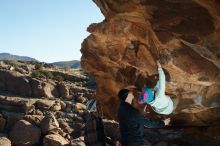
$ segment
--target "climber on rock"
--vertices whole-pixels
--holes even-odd
[[[153,88],[144,87],[138,99],[139,104],[146,104],[150,105],[155,112],[160,114],[167,115],[171,114],[173,111],[173,102],[169,96],[165,95],[165,75],[163,70],[159,61],[157,61],[159,77],[159,79],[157,82],[156,86]]]
[[[170,123],[170,119],[169,118],[162,121],[163,120],[155,120],[147,118],[145,118],[143,114],[139,110],[132,106],[132,102],[134,98],[134,95],[136,91],[130,87],[129,88],[121,89],[118,94],[118,96],[120,100],[120,105],[118,109],[117,115],[119,122],[120,131],[121,139],[121,145],[124,146],[144,146],[144,126],[148,127],[149,128],[159,128],[169,124]]]

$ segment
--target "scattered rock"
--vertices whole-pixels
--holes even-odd
[[[44,78],[44,75],[34,78],[30,77],[31,73],[35,67],[35,62],[28,63],[26,62],[16,62],[15,67],[10,65],[5,65],[0,60],[0,111],[2,115],[0,113],[0,132],[6,132],[9,136],[13,145],[19,146],[34,145],[43,145],[43,141],[42,136],[47,135],[58,135],[58,142],[60,142],[59,138],[64,139],[64,141],[72,140],[72,137],[77,138],[82,135],[81,131],[82,131],[84,120],[78,113],[84,114],[85,105],[81,104],[87,100],[84,96],[84,92],[87,94],[91,94],[95,91],[90,91],[85,85],[88,80],[86,76],[80,75],[82,71],[81,70],[77,71],[77,75],[74,75],[65,73],[55,72],[55,74],[61,74],[65,76],[65,81],[59,83],[53,79]],[[5,137],[0,139],[0,146],[5,145],[1,143],[8,135],[0,135],[0,137]],[[61,146],[67,143],[65,142],[61,142]],[[75,105],[76,101],[81,102]],[[56,122],[58,118],[60,123]],[[43,70],[48,71],[45,67]],[[82,97],[75,98],[80,95]],[[56,142],[57,138],[54,139]],[[70,87],[72,91],[70,92]]]
[[[73,114],[72,117],[73,121],[77,123],[83,123],[84,121],[84,120],[80,114]]]
[[[36,108],[37,108],[41,110],[48,110],[52,107],[55,102],[54,100],[43,99],[39,99],[41,100],[36,101]]]
[[[72,112],[73,107],[73,103],[70,101],[65,101],[66,107],[67,108],[63,111],[69,112],[68,113]]]
[[[66,139],[61,136],[57,134],[49,134],[51,135],[46,135],[43,140],[43,142],[44,146],[67,146],[69,143]]]
[[[57,120],[53,114],[52,113],[48,113],[48,115],[47,113],[43,119],[40,124],[41,130],[43,134],[47,134],[52,131],[57,131],[58,128],[59,130],[59,124]]]
[[[20,65],[19,67],[25,71],[25,73],[29,74],[28,73],[30,72],[31,68],[27,65]]]
[[[70,134],[75,130],[71,127],[70,126],[67,122],[61,121],[59,123],[61,129],[65,132],[69,134]]]
[[[117,140],[121,137],[120,136],[119,123],[113,120],[111,120],[103,119],[103,122],[105,129],[106,136],[110,137],[114,140],[116,141]]]
[[[55,102],[51,108],[49,109],[52,111],[60,111],[62,108],[61,103],[59,101],[55,101]]]
[[[28,72],[23,69],[18,67],[17,67],[16,66],[14,70],[22,74],[26,74]]]
[[[81,110],[85,110],[86,108],[87,107],[83,104],[81,103],[77,103],[75,104],[75,108],[77,111]]]
[[[73,133],[72,131],[71,135],[73,138],[77,138],[81,136],[84,132],[83,128],[83,124],[81,123],[73,123],[72,122],[71,127],[73,129]]]
[[[41,122],[44,117],[45,116],[37,115],[25,115],[23,119],[29,122],[34,125],[40,125]]]
[[[6,96],[1,96],[0,94],[0,110],[9,112],[13,112],[28,113],[32,107],[35,102],[36,101],[32,99],[20,98],[22,97]]]
[[[35,79],[31,78],[33,79],[30,79],[30,84],[32,88],[32,96],[35,97],[39,98],[40,97],[49,97],[47,98],[59,97],[58,94],[58,92],[55,86],[46,82],[45,82]]]
[[[6,125],[5,129],[10,131],[18,121],[23,119],[24,115],[25,114],[20,113],[10,112],[3,112],[3,116],[6,118],[7,122],[6,121]]]
[[[87,100],[88,99],[82,96],[80,96],[76,98],[76,102],[83,103],[85,103]]]
[[[4,85],[0,90],[6,90],[11,92],[15,94],[26,96],[31,96],[32,92],[31,87],[29,83],[29,80],[24,77],[25,76],[17,72],[10,71],[0,70],[0,82],[4,83],[1,85]]]
[[[60,101],[61,106],[61,110],[64,111],[66,108],[66,103],[64,101]]]
[[[84,142],[84,137],[82,137],[84,136],[80,137],[71,141],[71,146],[86,146]]]
[[[61,83],[58,85],[58,87],[59,93],[61,97],[68,97],[70,95],[69,90],[69,89],[65,84]]]
[[[0,146],[11,146],[11,141],[6,137],[4,137],[0,136]]]
[[[0,132],[3,132],[6,124],[6,120],[2,117],[0,117]]]

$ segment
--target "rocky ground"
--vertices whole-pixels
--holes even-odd
[[[17,146],[54,146],[75,145],[73,146],[85,145],[83,141],[83,131],[85,116],[85,104],[88,99],[94,97],[96,85],[94,80],[86,75],[81,70],[77,70],[65,68],[58,68],[51,65],[33,62],[9,61],[0,61],[0,146],[8,146],[12,145]]]

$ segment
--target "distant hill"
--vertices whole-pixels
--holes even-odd
[[[29,61],[38,61],[35,59],[30,57],[24,56],[13,55],[8,53],[0,53],[0,60],[14,60]]]
[[[7,53],[0,53],[0,60],[14,60],[29,61],[37,61],[37,62],[39,61],[35,59],[30,57],[24,56],[14,55]],[[74,68],[76,69],[81,68],[80,61],[76,60],[72,60],[74,61],[62,61],[51,63],[49,64],[55,65],[59,67],[67,67]]]
[[[78,69],[76,68],[81,68],[80,61],[76,60],[72,60],[74,61],[65,61],[55,62],[51,64],[61,67],[68,67]]]

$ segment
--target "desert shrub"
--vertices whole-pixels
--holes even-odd
[[[14,60],[4,60],[4,63],[11,66],[16,67],[17,67],[16,61]]]
[[[32,72],[31,77],[35,78],[39,78],[41,76],[41,72],[38,70],[36,70]]]
[[[54,79],[60,82],[64,81],[64,78],[62,76],[58,75],[54,77]]]
[[[53,79],[54,77],[52,73],[48,71],[44,70],[34,70],[31,75],[31,77],[36,78],[40,78],[38,77],[44,76],[48,79]]]
[[[70,71],[71,67],[66,66],[62,68],[63,70],[67,72]]]
[[[52,72],[47,71],[45,70],[40,71],[43,72],[41,73],[47,77],[45,78],[52,79],[54,77],[52,73]]]
[[[41,63],[35,62],[35,70],[43,70],[43,64]]]

